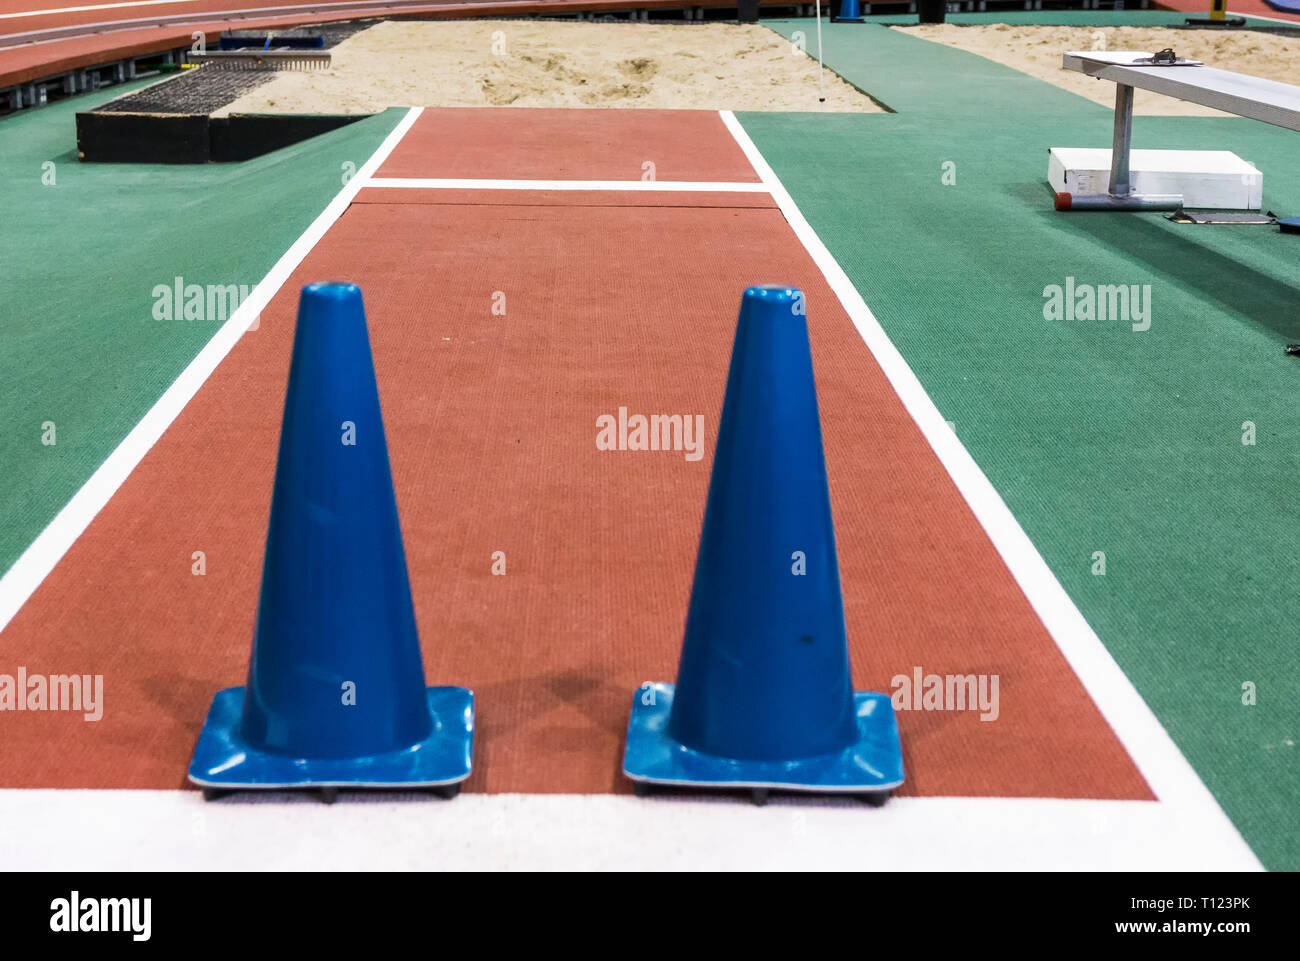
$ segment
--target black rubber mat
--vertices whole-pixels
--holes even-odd
[[[205,115],[213,113],[255,88],[268,82],[276,76],[275,71],[263,70],[231,70],[213,69],[206,66],[184,72],[178,76],[109,102],[98,109],[96,113],[170,114]]]

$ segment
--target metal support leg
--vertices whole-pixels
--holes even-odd
[[[1072,195],[1068,193],[1057,193],[1054,208],[1062,210],[1175,210],[1182,206],[1182,195],[1139,195],[1132,192],[1130,166],[1133,104],[1134,90],[1131,85],[1117,84],[1115,106],[1110,178],[1108,192],[1101,195]]]
[[[1133,102],[1134,88],[1126,84],[1117,84],[1114,117],[1114,125],[1109,192],[1113,197],[1127,197],[1130,193],[1130,156]]]

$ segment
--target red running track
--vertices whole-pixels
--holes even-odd
[[[1271,8],[1262,0],[1229,0],[1230,14],[1236,16],[1257,16],[1300,23],[1300,15],[1283,12]],[[1211,3],[1207,0],[1164,0],[1159,6],[1196,15],[1208,16]]]

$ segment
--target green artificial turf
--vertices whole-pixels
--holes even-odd
[[[1096,631],[1262,860],[1269,868],[1300,869],[1300,654],[1295,625],[1300,619],[1300,527],[1294,504],[1300,475],[1300,358],[1284,356],[1284,345],[1300,341],[1300,238],[1269,227],[1181,226],[1156,213],[1055,213],[1046,179],[1049,146],[1109,146],[1110,110],[982,58],[876,26],[832,25],[824,28],[827,65],[895,109],[896,115],[743,113],[743,125]],[[1300,215],[1299,135],[1243,118],[1136,118],[1134,146],[1233,150],[1263,170],[1265,208]],[[1137,332],[1127,320],[1045,320],[1043,290],[1068,278],[1091,285],[1151,285],[1151,329]],[[809,26],[793,21],[771,25],[784,36]],[[1245,683],[1256,684],[1256,705],[1243,705]],[[1105,552],[1105,575],[1093,574],[1097,551]],[[1255,444],[1242,444],[1247,421],[1254,425]]]
[[[153,289],[182,277],[186,284],[255,286],[342,187],[345,162],[359,169],[404,113],[395,109],[304,142],[243,163],[198,165],[82,164],[77,160],[74,116],[132,88],[117,87],[0,120],[0,179],[4,184],[0,257],[3,292],[0,327],[0,406],[7,414],[0,423],[0,570],[5,572],[154,403],[219,328],[222,320],[155,320]]]

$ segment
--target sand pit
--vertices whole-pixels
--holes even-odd
[[[1300,39],[1252,31],[1222,31],[1127,27],[1110,28],[1092,27],[986,25],[968,26],[944,24],[894,28],[929,40],[957,47],[1013,68],[1107,106],[1114,106],[1115,84],[1061,69],[1061,54],[1067,50],[1130,49],[1154,51],[1171,46],[1180,56],[1202,60],[1212,66],[1287,83],[1296,83],[1300,77]],[[1152,116],[1226,116],[1220,111],[1142,90],[1135,91],[1134,114]]]
[[[370,113],[392,106],[634,107],[792,111],[819,110],[817,62],[762,26],[713,23],[671,25],[623,22],[516,21],[384,21],[335,46],[330,70],[284,73],[228,106],[223,112]],[[882,108],[827,69],[824,74],[827,111],[882,112]]]

